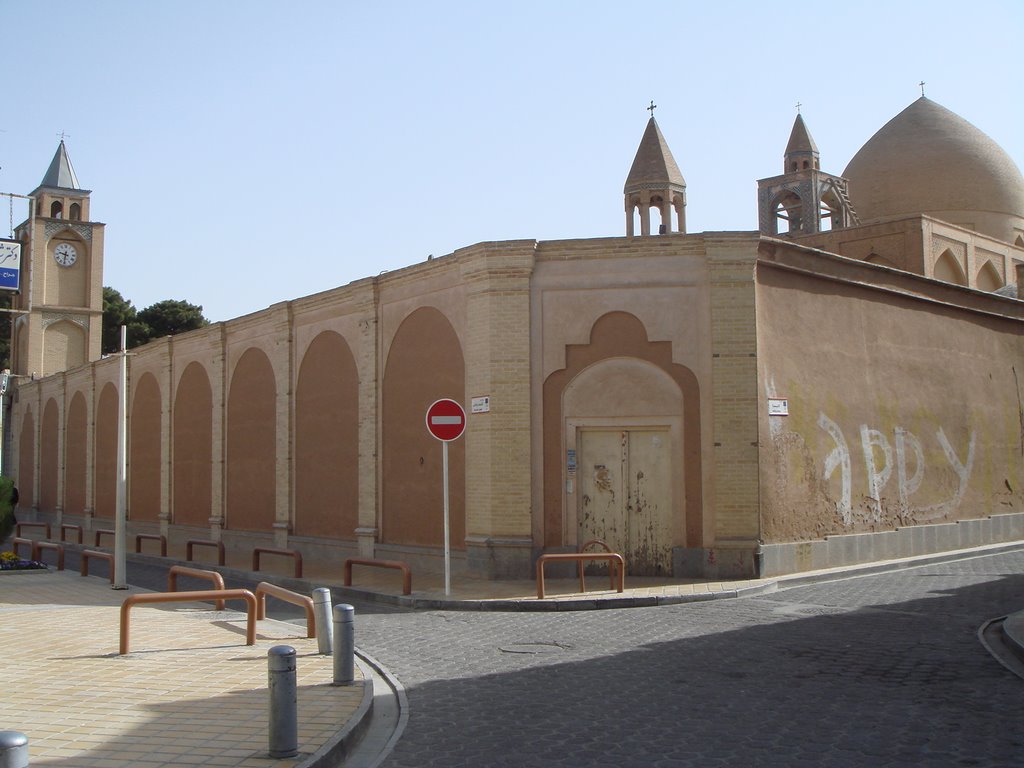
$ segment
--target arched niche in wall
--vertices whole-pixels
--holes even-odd
[[[295,510],[294,531],[296,535],[352,540],[358,523],[359,383],[355,361],[349,345],[341,335],[332,331],[325,331],[316,336],[304,353],[299,369],[295,398]]]
[[[76,391],[72,396],[67,408],[65,436],[65,452],[64,485],[65,493],[64,510],[65,514],[79,516],[84,514],[87,502],[86,498],[88,446],[88,410],[85,395],[80,391]]]
[[[40,493],[39,506],[42,512],[55,512],[61,502],[58,496],[59,460],[59,408],[56,400],[52,397],[47,399],[43,407],[40,434]]]
[[[965,274],[961,265],[954,255],[947,249],[941,253],[934,266],[933,273],[933,278],[963,286],[967,286],[967,280]]]
[[[207,370],[200,363],[193,361],[186,366],[175,389],[173,423],[173,475],[172,479],[173,497],[172,522],[179,525],[207,527],[212,513],[213,431],[213,394]]]
[[[154,375],[147,372],[140,377],[133,388],[130,425],[131,429],[129,440],[130,451],[129,462],[130,474],[128,508],[129,517],[135,521],[158,522],[159,518],[161,497],[162,457],[161,422],[162,400],[159,385]]]
[[[233,530],[272,532],[276,517],[276,388],[273,368],[265,352],[257,347],[249,347],[238,360],[231,375],[227,407],[226,527]]]
[[[443,545],[442,447],[426,430],[425,415],[430,404],[442,397],[465,403],[465,376],[464,357],[458,337],[448,319],[435,307],[423,307],[412,312],[401,322],[388,351],[383,384],[382,540],[386,543],[437,547]],[[449,444],[450,540],[453,548],[465,548],[465,441],[464,437]]]
[[[118,431],[119,399],[117,387],[109,382],[102,387],[96,407],[94,465],[95,517],[113,519],[116,511]]]

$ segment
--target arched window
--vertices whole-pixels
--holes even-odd
[[[55,201],[51,204],[50,213],[50,217],[58,219],[62,218],[63,207],[61,201]]]
[[[80,204],[76,202],[71,204],[69,208],[69,216],[70,220],[75,221],[81,220],[81,208]]]

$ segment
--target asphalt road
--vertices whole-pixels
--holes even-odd
[[[1024,608],[1024,551],[786,589],[766,596],[650,608],[554,613],[419,612],[356,603],[356,644],[386,666],[405,685],[410,713],[407,727],[383,768],[442,766],[702,766],[1024,766],[1024,681],[1003,667],[981,644],[977,631],[986,621]],[[166,569],[129,563],[130,582],[163,590]],[[271,600],[271,616],[298,621],[298,609]]]

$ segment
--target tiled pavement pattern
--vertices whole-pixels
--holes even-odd
[[[119,656],[119,608],[125,597],[140,590],[113,590],[106,579],[56,571],[48,573],[0,574],[0,647],[4,648],[5,683],[0,688],[0,729],[21,731],[29,737],[30,765],[98,768],[182,766],[195,765],[264,768],[299,765],[335,737],[360,706],[365,692],[361,678],[354,686],[333,686],[333,657],[318,655],[317,640],[305,638],[305,627],[274,621],[258,621],[256,646],[245,646],[245,611],[214,612],[212,605],[193,603],[134,606],[131,611],[130,654]],[[293,759],[268,758],[268,649],[276,645],[291,645],[297,652],[299,755]]]
[[[812,768],[997,767],[1024,765],[1024,721],[1020,716],[1024,682],[999,664],[981,645],[976,632],[985,621],[1024,608],[1024,552],[1018,551],[794,587],[746,598],[610,611],[501,612],[427,611],[362,614],[358,644],[385,665],[406,687],[411,715],[404,734],[383,768],[426,768],[431,766],[667,768],[802,767]]]

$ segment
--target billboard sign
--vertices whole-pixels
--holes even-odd
[[[21,259],[22,246],[20,242],[7,239],[0,239],[0,290],[7,291],[18,291],[20,287]]]

